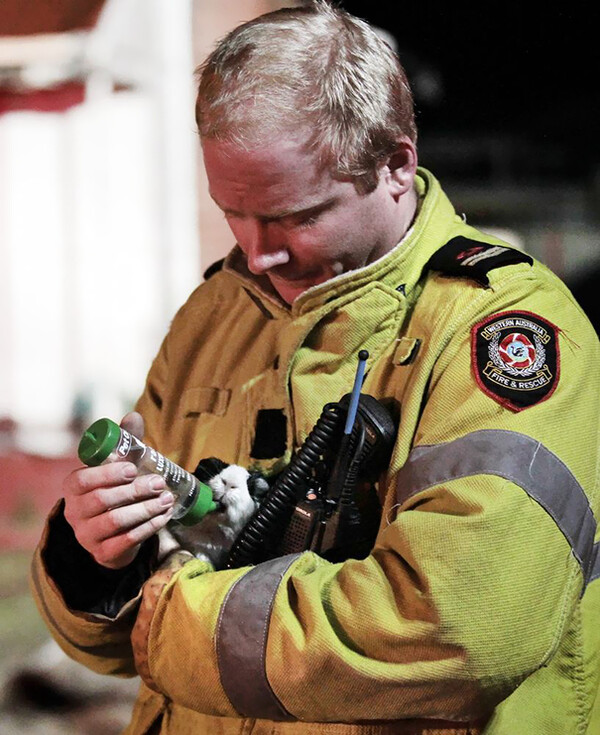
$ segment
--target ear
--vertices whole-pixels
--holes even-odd
[[[252,471],[248,479],[247,483],[250,494],[256,501],[260,503],[268,493],[270,488],[268,481],[260,472]]]
[[[383,172],[384,179],[393,196],[397,198],[401,196],[412,189],[418,161],[415,143],[408,136],[403,136],[399,139],[396,150],[390,156],[384,165]]]
[[[213,457],[205,458],[200,461],[193,473],[201,482],[207,483],[213,478],[220,474],[229,465],[220,459]]]

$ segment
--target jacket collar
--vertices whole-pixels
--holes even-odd
[[[410,294],[421,276],[423,269],[433,254],[446,240],[452,226],[456,224],[457,215],[436,178],[427,169],[419,168],[415,180],[415,185],[420,201],[419,212],[413,224],[399,243],[381,258],[366,266],[340,275],[308,289],[289,306],[282,301],[272,287],[267,276],[255,276],[248,270],[245,257],[238,245],[227,256],[224,265],[224,270],[236,276],[254,299],[258,299],[274,318],[299,316],[327,305],[334,309],[337,301],[346,301],[350,292],[361,292],[363,288],[376,281],[398,292],[403,296]]]

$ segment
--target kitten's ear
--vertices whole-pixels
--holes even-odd
[[[193,473],[196,477],[196,478],[202,482],[207,483],[230,465],[217,458],[211,457],[205,459],[201,459]]]
[[[248,489],[251,496],[260,503],[267,494],[270,488],[268,481],[260,472],[255,471],[250,473],[247,483]]]

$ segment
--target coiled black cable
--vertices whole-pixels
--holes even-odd
[[[331,451],[336,435],[341,433],[347,410],[336,403],[325,404],[320,417],[301,447],[288,466],[279,476],[255,515],[251,519],[235,541],[230,551],[226,567],[231,569],[258,563],[267,559],[276,552],[276,544],[291,515],[298,500],[306,489],[316,467],[327,451]]]

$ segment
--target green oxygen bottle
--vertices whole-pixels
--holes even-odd
[[[193,475],[174,463],[156,450],[146,445],[138,438],[108,418],[103,418],[94,422],[83,434],[78,447],[78,456],[83,463],[89,466],[96,466],[118,461],[132,462],[137,468],[139,475],[148,474],[156,474],[163,477],[168,489],[175,496],[173,519],[186,526],[196,524],[208,513],[217,508],[209,486],[201,482]]]

